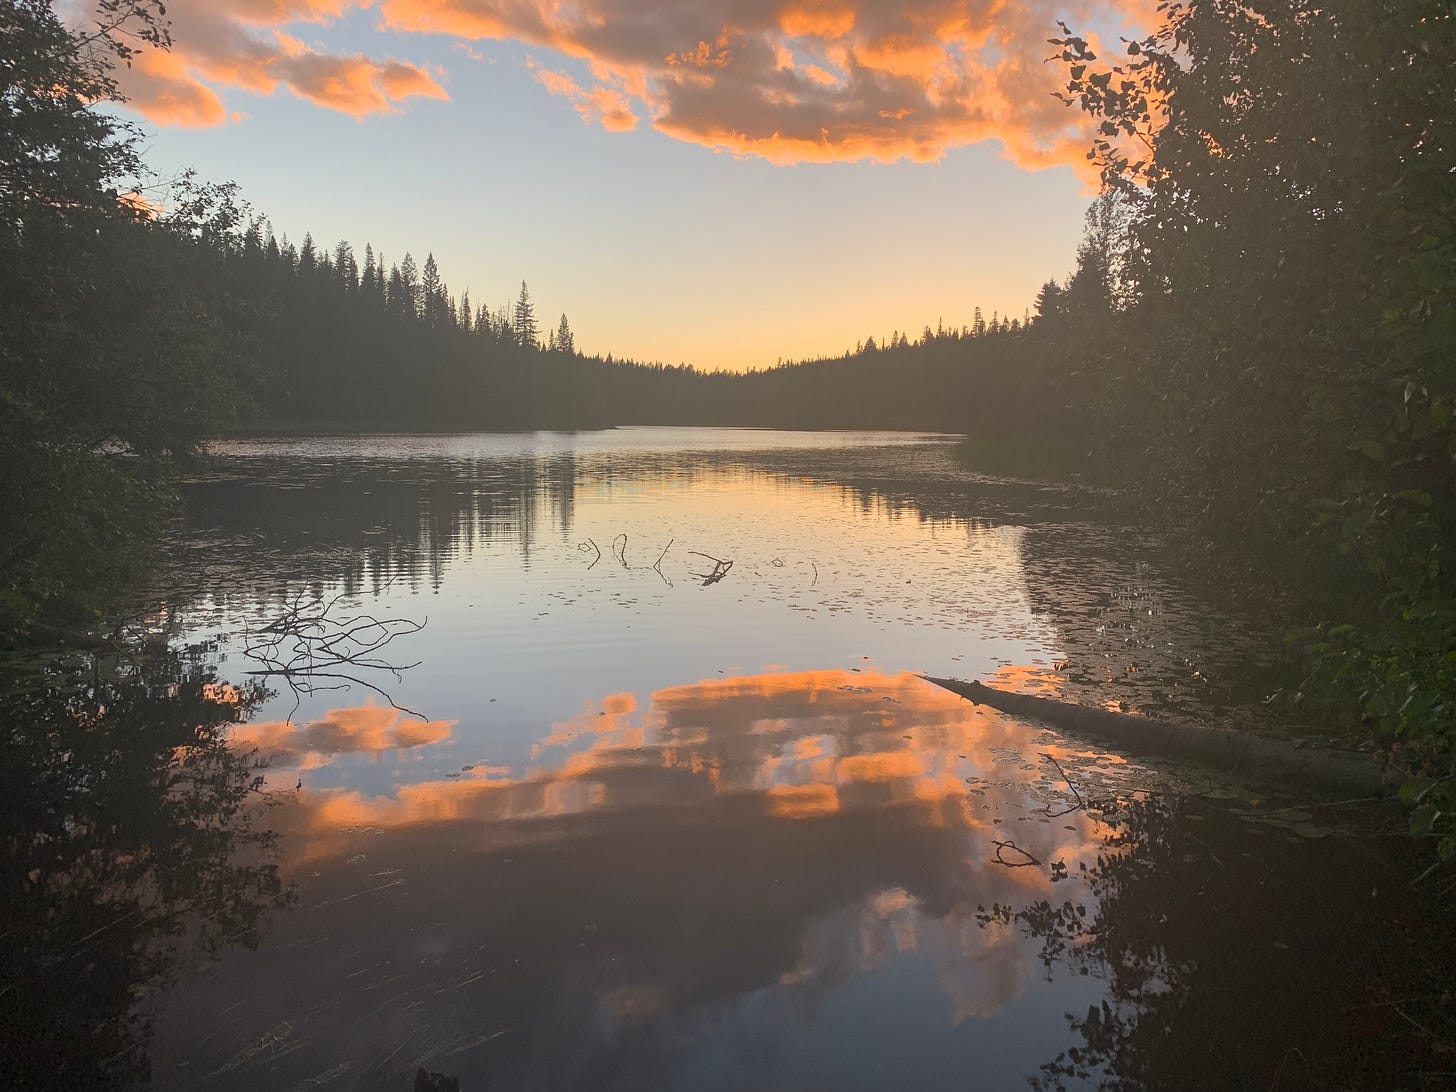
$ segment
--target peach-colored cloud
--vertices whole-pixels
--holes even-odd
[[[734,154],[758,156],[776,163],[853,160],[937,160],[953,147],[998,139],[1012,158],[1025,165],[1084,164],[1088,137],[1083,118],[1052,97],[1067,79],[1060,65],[1045,63],[1057,19],[1136,32],[1152,25],[1153,0],[906,0],[784,0],[777,4],[732,5],[710,0],[380,0],[381,19],[392,29],[525,41],[585,61],[593,82],[538,72],[541,83],[570,98],[579,111],[609,128],[621,128],[628,113],[647,116],[665,134]],[[636,99],[641,107],[614,98],[621,111],[595,106],[593,92]]]
[[[814,64],[809,64],[802,69],[804,76],[816,83],[829,87],[833,87],[839,85],[839,77],[821,66]]]
[[[283,28],[301,24],[325,25],[367,4],[369,0],[211,0],[204,4],[177,5],[169,11],[173,44],[170,52],[143,51],[130,68],[117,72],[119,86],[134,108],[158,124],[203,127],[223,124],[235,116],[226,109],[222,96],[232,88],[258,95],[274,95],[281,89],[320,106],[356,117],[398,111],[402,102],[415,98],[448,99],[435,73],[412,63],[364,55],[331,53],[310,45]]]
[[[842,38],[850,33],[856,22],[855,6],[851,3],[828,0],[799,0],[782,5],[778,13],[778,25],[785,35],[797,37],[824,38]]]
[[[597,122],[610,132],[621,132],[633,130],[638,122],[627,96],[620,91],[607,87],[598,87],[589,90],[582,87],[565,74],[545,69],[536,69],[536,79],[547,89],[570,100],[578,112],[588,123]]]
[[[421,721],[393,708],[374,704],[371,700],[362,706],[332,710],[321,718],[302,726],[285,721],[254,722],[238,726],[231,736],[235,746],[256,748],[277,765],[317,768],[339,753],[379,752],[397,748],[406,749],[437,743],[449,737],[456,721]]]
[[[227,112],[221,99],[214,90],[190,73],[185,62],[179,54],[150,51],[139,55],[123,78],[125,92],[137,108],[142,110],[151,121],[163,125],[186,127],[210,127],[222,124],[227,120]]]
[[[442,34],[461,41],[513,40],[558,53],[562,61],[532,66],[541,85],[567,98],[586,120],[618,133],[646,118],[666,135],[737,155],[758,156],[778,164],[855,160],[937,160],[952,148],[994,139],[1022,166],[1084,165],[1089,133],[1083,117],[1052,97],[1067,81],[1063,65],[1046,62],[1058,18],[1074,23],[1098,46],[1095,30],[1140,34],[1153,24],[1156,0],[796,0],[731,5],[723,0],[214,0],[178,10],[173,64],[122,80],[140,108],[166,123],[216,124],[226,116],[216,90],[228,84],[262,94],[284,87],[306,99],[357,116],[392,109],[412,97],[447,97],[435,73],[403,62],[322,53],[283,32],[299,23],[326,25],[355,9],[375,8],[381,32]]]

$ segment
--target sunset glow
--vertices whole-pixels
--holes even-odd
[[[866,338],[970,322],[972,307],[1020,317],[1043,280],[1070,270],[1077,222],[1090,194],[1087,120],[1055,99],[1066,74],[1046,58],[1057,18],[1074,20],[1095,45],[1146,30],[1153,6],[1145,0],[1083,0],[1079,4],[850,0],[795,0],[743,10],[712,3],[448,0],[226,0],[172,10],[172,51],[144,53],[120,78],[131,107],[155,127],[159,168],[196,166],[205,177],[239,180],[248,199],[296,242],[310,231],[320,244],[369,242],[393,260],[433,251],[449,284],[494,307],[525,278],[547,314],[569,313],[586,352],[734,370],[844,351]]]

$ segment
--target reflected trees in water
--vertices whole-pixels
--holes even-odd
[[[255,946],[270,910],[288,905],[292,897],[278,875],[276,838],[263,822],[269,803],[254,756],[228,747],[227,728],[245,718],[265,694],[259,686],[239,689],[218,681],[196,652],[152,647],[115,660],[10,663],[0,666],[0,815],[3,819],[3,982],[0,986],[0,1036],[7,1088],[113,1088],[146,1078],[154,996],[194,962],[232,945]]]
[[[1418,895],[1409,888],[1415,858],[1389,840],[1358,836],[1299,837],[1197,798],[1141,794],[1089,805],[1106,825],[1102,848],[1094,864],[1070,876],[1073,898],[980,908],[976,919],[983,930],[1014,929],[1039,942],[1045,972],[1095,976],[1108,984],[1101,1004],[1067,1016],[1075,1041],[1030,1079],[1036,1089],[1234,1088],[1447,1087],[1456,1041],[1447,1006],[1454,967],[1436,912],[1411,913]],[[1377,884],[1352,891],[1350,877],[1355,867]]]

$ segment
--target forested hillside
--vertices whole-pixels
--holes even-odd
[[[238,410],[245,425],[379,426],[436,429],[563,429],[628,424],[700,424],[822,428],[963,428],[979,404],[1003,418],[1009,401],[1032,397],[1042,417],[1056,411],[1033,395],[1031,377],[1059,366],[1046,356],[1047,340],[1028,337],[1037,323],[984,318],[976,307],[967,326],[925,328],[916,340],[894,330],[881,346],[871,337],[840,357],[785,364],[744,373],[707,373],[686,365],[644,364],[580,354],[567,315],[543,325],[524,282],[513,306],[491,309],[450,291],[430,253],[420,265],[411,254],[389,263],[365,243],[362,261],[347,240],[321,250],[309,235],[298,245],[277,239],[265,221],[250,215],[233,186],[198,186],[189,181],[172,193],[167,210],[149,228],[182,232],[190,242],[189,279],[229,306],[222,334],[231,346],[232,361],[224,368],[239,397]],[[1077,278],[1065,294],[1052,282],[1039,299],[1037,313],[1065,317],[1077,297]]]

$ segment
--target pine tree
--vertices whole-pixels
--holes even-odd
[[[1066,308],[1065,291],[1054,279],[1049,279],[1042,287],[1035,298],[1036,318],[1042,320],[1055,317],[1065,312]]]
[[[357,290],[359,286],[359,275],[351,244],[344,240],[340,240],[334,248],[333,265],[336,278],[346,292],[352,292]]]
[[[418,267],[412,257],[411,253],[407,251],[399,267],[401,294],[397,305],[401,313],[412,318],[419,317],[421,309],[421,291]]]
[[[317,249],[311,234],[306,232],[304,240],[298,254],[298,272],[301,277],[309,277],[313,275],[317,266]]]
[[[399,266],[395,264],[390,267],[386,289],[386,307],[390,313],[402,316],[406,313],[406,290]]]
[[[374,298],[375,290],[375,279],[378,272],[374,253],[370,244],[366,243],[364,267],[362,273],[362,282],[361,287],[364,294],[369,297]]]
[[[533,349],[539,347],[539,329],[534,316],[534,311],[525,280],[523,283],[513,312],[511,325],[518,343],[522,348]]]
[[[567,316],[563,313],[554,334],[555,346],[557,350],[570,355],[575,353],[574,336],[568,322]]]
[[[423,268],[420,293],[421,297],[421,309],[424,319],[430,326],[438,327],[446,324],[444,313],[445,307],[444,289],[439,273],[438,266],[432,252],[428,252]]]
[[[249,224],[242,237],[242,247],[244,256],[250,259],[256,259],[263,251],[263,228],[261,220],[254,218]]]

